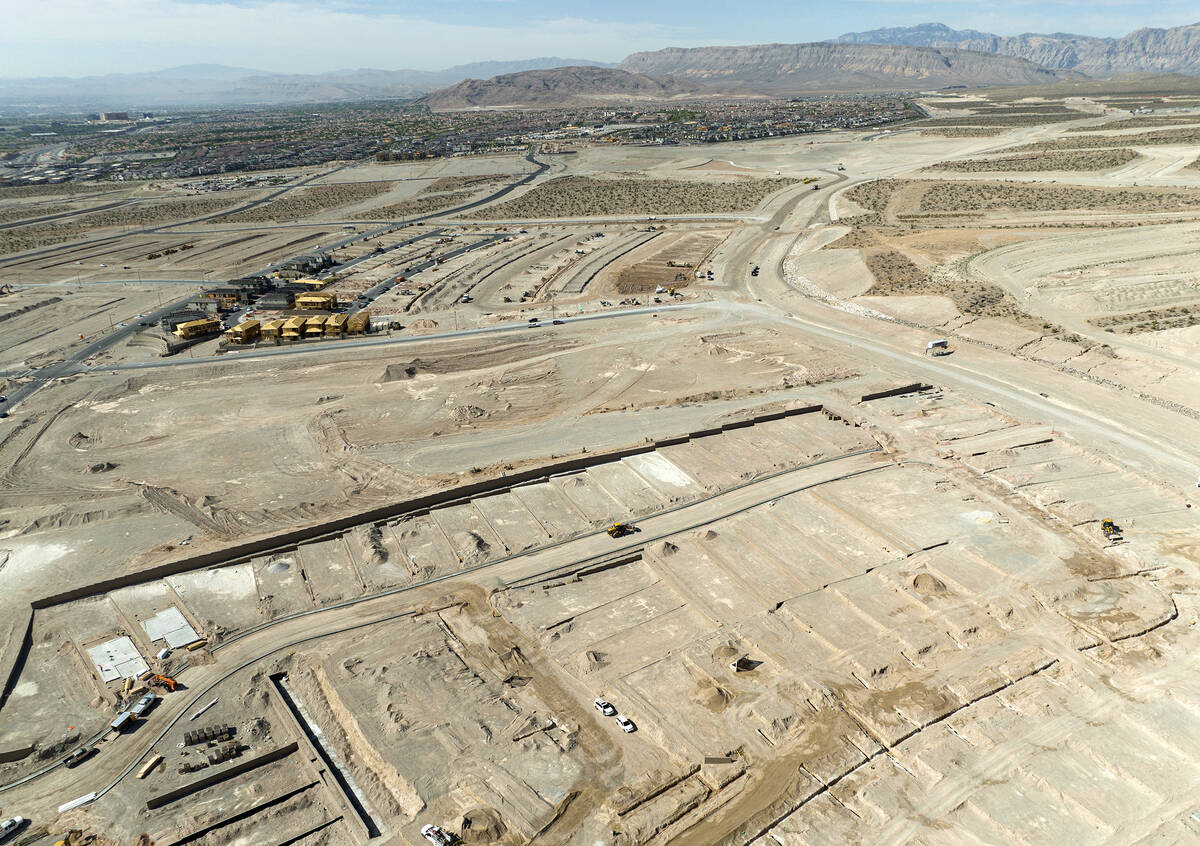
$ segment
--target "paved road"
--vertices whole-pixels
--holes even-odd
[[[748,223],[723,246],[713,261],[719,279],[731,286],[733,296],[744,295],[747,307],[760,309],[761,319],[791,326],[820,346],[853,349],[868,361],[891,362],[901,372],[984,399],[1025,418],[1044,421],[1067,432],[1083,443],[1092,443],[1154,477],[1168,479],[1190,495],[1195,489],[1200,462],[1186,445],[1200,441],[1200,422],[1119,390],[981,346],[963,345],[953,356],[929,359],[922,352],[929,335],[893,322],[851,314],[801,294],[784,280],[783,262],[816,228],[829,221],[828,191],[800,192],[781,203],[767,222]],[[899,166],[884,164],[870,172],[856,173],[851,184],[901,172]],[[757,263],[761,275],[751,278],[748,270]]]
[[[1020,416],[1049,423],[1073,435],[1080,442],[1097,444],[1113,455],[1155,477],[1169,479],[1180,489],[1192,493],[1200,462],[1186,445],[1200,441],[1200,422],[1108,386],[1088,382],[1049,367],[980,346],[964,345],[952,356],[930,359],[922,353],[927,334],[890,321],[855,315],[803,296],[784,281],[783,263],[795,247],[811,233],[811,225],[826,222],[827,205],[805,203],[803,197],[781,208],[767,225],[748,228],[743,238],[726,252],[724,277],[760,305],[764,318],[786,323],[824,345],[846,345],[870,360],[895,363],[902,372],[991,401]],[[760,277],[749,277],[750,264],[760,264]],[[782,226],[776,233],[771,224]]]

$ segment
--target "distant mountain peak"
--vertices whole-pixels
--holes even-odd
[[[668,100],[682,96],[711,91],[693,82],[668,78],[655,78],[619,69],[591,66],[569,66],[498,75],[486,80],[468,79],[430,94],[418,101],[436,110],[443,111],[477,108],[508,108],[519,107],[548,108],[643,100]]]
[[[954,30],[939,22],[913,26],[888,28],[845,34],[836,39],[834,43],[900,45],[930,47],[938,49],[954,48],[1023,58],[1054,70],[1071,70],[1094,76],[1142,72],[1200,75],[1200,23],[1167,29],[1143,28],[1119,38],[1102,38],[1061,32],[1049,34],[1027,33],[1015,36],[1003,36],[971,30]]]

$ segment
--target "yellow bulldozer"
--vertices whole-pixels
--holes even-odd
[[[629,523],[618,522],[611,525],[606,531],[609,536],[615,538],[619,538],[633,533],[637,530]]]
[[[1101,528],[1106,538],[1110,540],[1122,540],[1122,529],[1110,518],[1104,518],[1101,522]]]

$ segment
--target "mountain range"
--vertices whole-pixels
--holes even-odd
[[[592,60],[552,57],[513,61],[490,61],[459,65],[441,71],[356,69],[313,74],[277,74],[252,69],[207,64],[182,66],[154,72],[103,75],[78,78],[54,77],[0,79],[0,109],[86,110],[97,111],[120,109],[155,110],[171,107],[270,105],[416,97],[469,78],[567,66],[608,66]]]
[[[620,69],[586,66],[527,71],[500,75],[487,80],[469,79],[425,96],[416,102],[438,111],[458,110],[471,108],[584,106],[616,102],[664,101],[682,97],[711,96],[715,90],[691,80],[665,76],[653,77]]]
[[[1060,81],[1064,75],[1019,58],[960,50],[898,45],[816,43],[684,48],[672,48],[630,55],[618,67],[623,70],[654,76],[671,75],[712,84],[739,85],[756,90],[786,93],[810,91],[868,91],[966,86],[1048,84]]]
[[[632,54],[616,65],[588,60],[553,57],[460,65],[439,71],[356,69],[313,74],[280,74],[219,65],[189,65],[152,73],[113,74],[78,78],[55,77],[0,79],[0,110],[24,112],[90,111],[273,105],[388,99],[411,99],[427,95],[425,103],[439,109],[526,106],[578,105],[620,99],[670,99],[691,94],[840,92],[927,89],[953,86],[1040,85],[1065,80],[1130,73],[1175,73],[1200,76],[1200,24],[1164,29],[1141,29],[1120,38],[1101,38],[1062,33],[1004,36],[931,24],[844,34],[830,42],[672,48]],[[584,73],[586,67],[609,73]]]
[[[1092,76],[1142,72],[1200,74],[1200,23],[1167,29],[1142,28],[1120,38],[1103,38],[1062,33],[1001,36],[974,30],[956,30],[939,23],[928,23],[915,26],[881,29],[842,35],[834,41],[839,43],[917,46],[941,49],[952,48],[1023,58],[1053,70],[1071,70]]]

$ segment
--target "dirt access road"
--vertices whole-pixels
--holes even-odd
[[[798,491],[895,466],[880,452],[872,450],[790,471],[691,503],[640,521],[638,532],[625,542],[615,541],[600,531],[491,563],[346,603],[278,619],[245,632],[215,650],[216,663],[189,667],[176,676],[187,689],[178,696],[167,695],[136,734],[123,738],[74,770],[58,765],[0,788],[5,807],[18,807],[30,818],[50,819],[63,798],[98,791],[102,798],[129,777],[145,756],[175,723],[220,693],[220,685],[242,671],[282,651],[341,632],[385,623],[410,615],[422,605],[454,591],[454,584],[503,585],[575,567],[583,563],[625,556],[666,537],[702,527]]]

